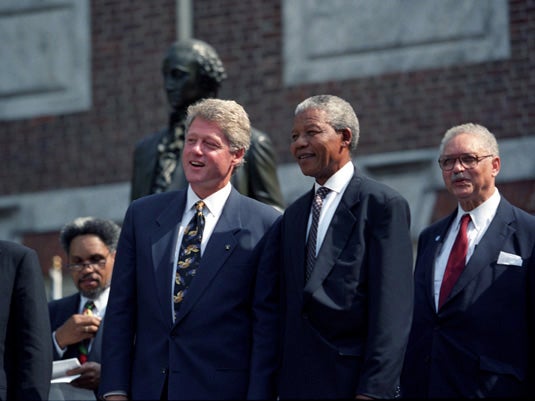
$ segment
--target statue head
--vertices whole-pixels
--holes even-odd
[[[162,72],[168,101],[173,110],[184,110],[190,105],[203,98],[216,97],[222,81],[227,77],[223,64],[214,48],[205,42],[195,39],[188,39],[175,42],[169,47],[162,64]]]

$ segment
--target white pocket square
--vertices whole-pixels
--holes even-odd
[[[513,254],[501,251],[499,255],[497,263],[500,264],[507,265],[522,266],[523,260],[522,262],[522,258],[518,255]]]

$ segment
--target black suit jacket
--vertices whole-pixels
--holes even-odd
[[[434,262],[456,212],[425,229],[420,235],[415,272],[415,303],[414,318],[402,378],[402,393],[409,398],[473,398],[484,397],[507,398],[531,395],[535,378],[535,217],[513,206],[502,197],[495,216],[443,306],[437,313],[433,294]],[[500,254],[517,255],[517,260],[510,263],[501,260]]]
[[[56,300],[49,302],[49,309],[51,332],[53,332],[74,314],[79,313],[80,297],[79,293],[78,293]],[[102,320],[98,331],[92,343],[90,351],[88,355],[88,361],[92,361],[100,363],[102,334],[103,330],[104,320]],[[70,344],[61,358],[57,352],[55,347],[53,347],[53,354],[54,360],[77,358],[79,355],[78,344]]]
[[[237,169],[233,175],[232,180],[233,186],[241,193],[259,201],[276,207],[280,210],[284,209],[285,205],[278,181],[276,161],[272,142],[268,135],[252,127],[251,134],[251,144],[245,156],[245,164]],[[167,132],[167,128],[144,138],[137,143],[134,151],[133,172],[131,186],[131,200],[150,194],[158,157],[158,145],[163,137]],[[187,188],[187,183],[182,166],[181,160],[179,159],[173,176],[173,180],[167,191]]]
[[[409,230],[410,214],[408,203],[395,191],[382,184],[355,173],[340,201],[319,251],[315,268],[309,281],[305,285],[304,278],[307,223],[314,192],[310,191],[287,208],[280,225],[269,234],[271,247],[282,246],[281,259],[275,262],[282,270],[283,317],[282,358],[279,393],[281,398],[328,399],[353,398],[359,393],[379,398],[393,398],[396,394],[406,344],[410,327],[412,311],[412,248]]]
[[[0,292],[1,296],[0,307],[0,400],[47,400],[50,385],[52,366],[52,352],[50,340],[46,334],[50,332],[47,303],[41,268],[35,251],[21,245],[5,241],[0,241]]]

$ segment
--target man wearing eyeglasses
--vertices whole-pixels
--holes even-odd
[[[535,217],[512,205],[500,195],[495,183],[501,164],[496,137],[483,126],[470,123],[451,128],[445,133],[440,146],[439,165],[446,188],[458,200],[458,206],[451,214],[427,228],[420,234],[415,271],[415,297],[413,322],[404,364],[401,383],[402,395],[407,398],[504,398],[528,397],[535,379],[535,348],[533,343],[535,322]]]
[[[78,293],[50,302],[49,306],[54,354],[54,360],[76,358],[80,359],[81,367],[68,372],[69,375],[81,375],[70,383],[76,387],[96,391],[100,381],[101,340],[104,316],[108,300],[115,253],[120,232],[120,227],[112,221],[90,217],[81,217],[65,225],[60,232],[60,242],[66,253],[68,262],[67,266]]]

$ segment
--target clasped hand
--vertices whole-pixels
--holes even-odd
[[[96,316],[91,316],[79,314],[74,314],[61,326],[57,329],[55,334],[58,345],[63,349],[69,345],[77,343],[83,340],[93,338],[96,334],[100,326],[101,318]]]

